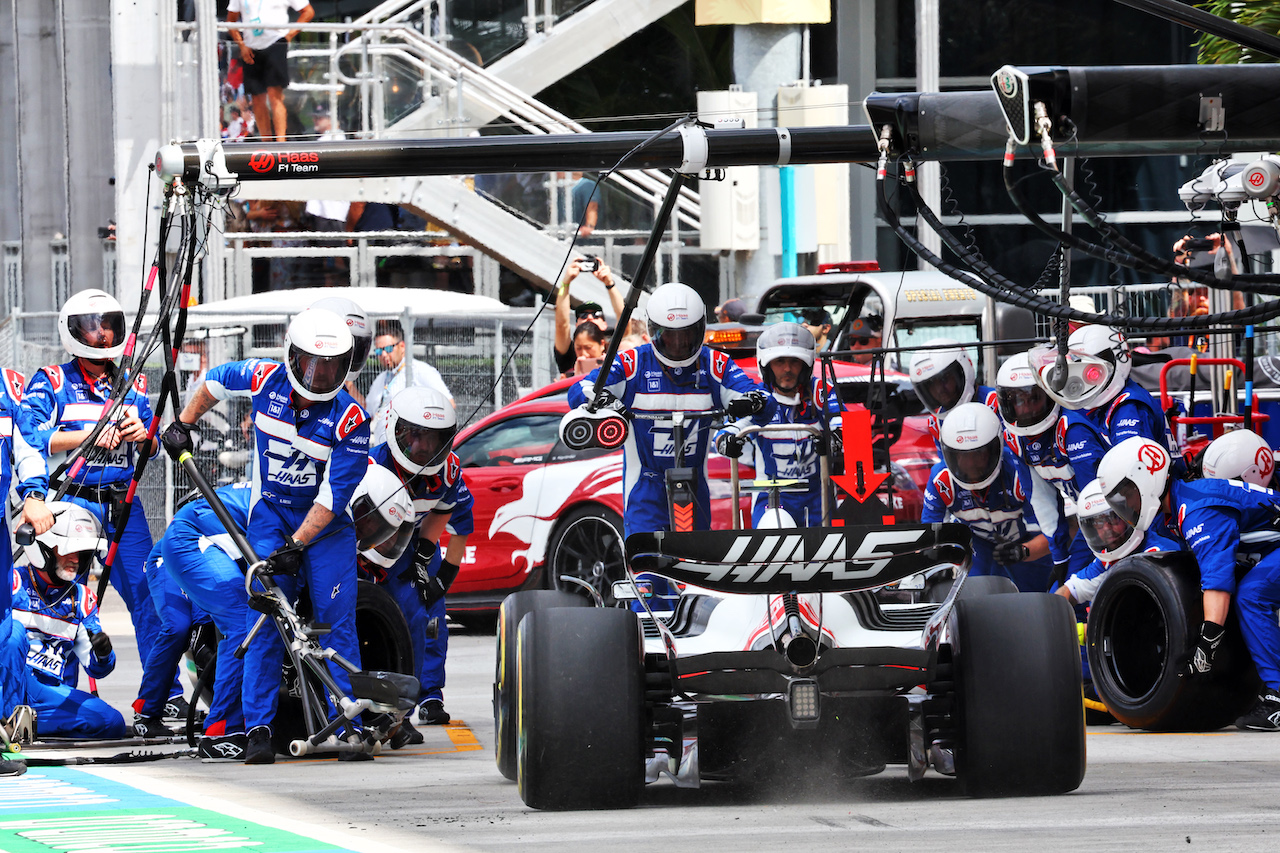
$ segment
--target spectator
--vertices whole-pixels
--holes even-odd
[[[619,352],[628,351],[651,341],[647,328],[647,322],[642,318],[638,318],[633,315],[628,324],[626,336],[619,342]]]
[[[821,308],[813,308],[800,311],[802,325],[806,326],[813,335],[816,343],[816,351],[821,352],[826,346],[829,334],[832,327],[833,319],[829,312]]]
[[[378,358],[385,369],[373,380],[366,398],[366,409],[372,419],[371,446],[380,444],[386,441],[385,429],[390,410],[391,399],[409,383],[405,373],[407,345],[399,322],[394,320],[381,320],[377,322],[371,354]],[[411,358],[412,385],[432,388],[453,402],[453,398],[438,370],[425,362]]]
[[[882,346],[882,319],[874,317],[858,317],[851,325],[848,335],[848,348],[856,352],[852,359],[855,363],[864,364],[870,364],[873,360],[874,354],[868,351]]]
[[[739,298],[732,298],[727,300],[715,309],[716,318],[718,323],[740,322],[741,317],[746,311],[745,303]]]
[[[229,0],[227,22],[239,22],[245,14],[250,15],[245,22],[254,26],[246,30],[230,29],[230,36],[239,48],[240,59],[244,65],[244,87],[251,100],[258,127],[264,139],[274,130],[275,140],[282,143],[286,137],[287,115],[283,92],[289,83],[287,46],[299,31],[283,29],[289,22],[288,9],[297,11],[297,23],[308,23],[314,16],[314,10],[307,0]]]
[[[593,234],[598,225],[600,210],[600,192],[597,188],[598,178],[592,173],[575,172],[571,174],[576,180],[571,192],[572,209],[571,214],[573,223],[578,226],[578,236],[585,237]]]
[[[620,316],[623,309],[623,299],[615,287],[615,281],[609,268],[594,258],[584,257],[570,262],[556,294],[554,355],[557,370],[563,375],[571,375],[576,359],[573,346],[574,330],[584,320],[593,320],[603,331],[609,331],[602,307],[596,303],[584,303],[578,306],[573,323],[570,322],[570,308],[569,285],[577,277],[585,272],[582,266],[594,263],[596,268],[590,272],[605,286],[615,316]]]
[[[571,375],[583,375],[601,366],[609,341],[609,336],[598,324],[590,320],[583,320],[575,329],[573,339],[576,361]]]
[[[229,141],[238,141],[247,135],[247,127],[241,111],[239,107],[235,105],[229,105],[228,110],[230,117],[223,136]]]

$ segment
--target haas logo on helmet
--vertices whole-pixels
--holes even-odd
[[[1167,463],[1166,457],[1159,447],[1153,444],[1143,444],[1138,453],[1139,462],[1147,469],[1149,474],[1154,474],[1163,469]]]
[[[1272,451],[1268,448],[1259,448],[1255,455],[1255,462],[1258,468],[1260,474],[1265,481],[1271,476],[1274,466],[1274,459]]]

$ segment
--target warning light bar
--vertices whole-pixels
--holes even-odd
[[[732,328],[730,329],[720,329],[708,330],[705,336],[705,343],[710,344],[721,344],[738,343],[743,342],[746,338],[746,333],[744,329],[740,328]]]
[[[818,274],[837,273],[847,274],[856,273],[879,272],[880,268],[878,262],[873,260],[838,262],[819,264],[817,270]]]

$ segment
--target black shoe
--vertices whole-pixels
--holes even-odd
[[[342,752],[338,754],[338,761],[372,761],[374,756],[367,752]]]
[[[169,729],[160,717],[144,717],[140,715],[135,715],[133,725],[134,735],[143,738],[153,738],[172,737],[176,736],[175,732]]]
[[[413,725],[407,715],[401,722],[399,727],[391,737],[389,742],[392,749],[399,749],[407,745],[416,745],[424,743],[425,737]]]
[[[444,725],[449,723],[451,719],[450,715],[445,710],[441,699],[426,699],[419,708],[418,717],[419,722],[429,725]]]
[[[9,777],[23,775],[27,770],[27,766],[25,762],[21,760],[4,759],[0,758],[0,777]]]
[[[1265,731],[1280,731],[1280,696],[1276,691],[1268,689],[1261,694],[1251,709],[1244,715],[1235,721],[1235,725],[1242,730]]]
[[[271,740],[271,732],[268,726],[254,726],[247,734],[247,744],[244,755],[244,764],[273,764],[275,760],[275,753]]]
[[[179,695],[168,700],[164,706],[162,715],[166,718],[186,721],[189,711],[189,704],[185,698]]]
[[[244,762],[247,749],[248,740],[246,735],[242,733],[217,736],[204,736],[200,739],[197,750],[198,758],[207,763],[232,762]]]

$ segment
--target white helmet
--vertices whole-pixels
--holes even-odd
[[[416,526],[412,498],[396,473],[381,465],[371,463],[353,495],[349,507],[356,533],[358,552],[377,565],[389,567],[404,553],[412,539]]]
[[[1135,436],[1118,443],[1106,453],[1096,471],[1098,481],[1108,502],[1123,519],[1145,533],[1158,512],[1169,481],[1171,459],[1167,450],[1154,440],[1139,436]]]
[[[653,351],[661,363],[669,367],[687,367],[696,363],[702,350],[706,327],[706,305],[694,289],[682,283],[674,282],[657,287],[650,296],[647,304],[648,328]]]
[[[289,325],[284,344],[286,369],[294,391],[307,400],[321,402],[334,399],[345,383],[351,364],[353,345],[353,338],[344,319],[329,310],[310,308],[298,314]]]
[[[802,372],[797,384],[796,393],[808,384],[811,377],[816,345],[813,334],[804,326],[797,323],[783,322],[770,325],[762,332],[757,340],[757,364],[765,386],[772,391],[778,390],[774,379],[773,372],[769,365],[774,359],[788,357],[800,360],[807,368]]]
[[[1107,500],[1099,480],[1094,478],[1078,495],[1075,502],[1080,530],[1092,552],[1100,559],[1109,563],[1133,553],[1143,541],[1144,533],[1116,512]]]
[[[103,291],[94,288],[74,293],[62,306],[58,317],[59,332],[63,346],[72,356],[95,360],[113,360],[120,357],[123,352],[125,343],[125,317],[122,307],[116,299]]]
[[[353,351],[351,368],[347,376],[347,381],[353,381],[365,367],[373,342],[373,327],[364,311],[353,301],[344,297],[330,296],[318,300],[308,307],[315,309],[322,309],[330,311],[344,319],[353,338]]]
[[[951,345],[950,349],[934,349],[918,352],[912,358],[909,370],[910,378],[922,403],[934,414],[943,417],[958,406],[973,400],[975,372],[974,364],[958,341],[945,337],[928,342],[932,345]]]
[[[438,392],[427,387],[413,386],[399,392],[392,398],[387,428],[388,444],[393,457],[402,469],[410,473],[434,474],[441,470],[451,450],[453,439],[457,431],[457,417],[453,406],[448,399]]]
[[[958,485],[973,490],[986,488],[995,480],[1000,471],[1002,459],[1002,426],[999,417],[983,403],[963,403],[953,409],[942,424],[941,441],[943,458],[952,477]]]
[[[64,587],[78,580],[83,581],[88,575],[93,559],[107,545],[101,536],[101,528],[95,516],[86,509],[76,504],[64,501],[52,501],[46,507],[54,515],[54,523],[48,530],[36,537],[34,544],[24,547],[25,558],[32,566],[45,572],[53,584]],[[57,557],[78,554],[77,568],[72,572],[57,567]]]
[[[1068,343],[1066,380],[1060,390],[1054,389],[1058,350],[1051,345],[1035,347],[1028,353],[1029,361],[1038,385],[1053,399],[1069,409],[1091,409],[1105,404],[1120,394],[1130,375],[1131,361],[1129,346],[1124,336],[1118,329],[1097,325],[1085,325],[1071,334]]]
[[[1246,429],[1238,429],[1226,433],[1211,442],[1205,450],[1202,461],[1203,477],[1214,479],[1234,479],[1264,487],[1269,486],[1275,467],[1274,453],[1265,440],[1255,433]]]
[[[1037,436],[1049,429],[1059,419],[1060,405],[1046,394],[1044,390],[1036,383],[1026,353],[1019,353],[1009,358],[1000,368],[997,378],[997,397],[1001,417],[1011,434],[1022,436]]]

